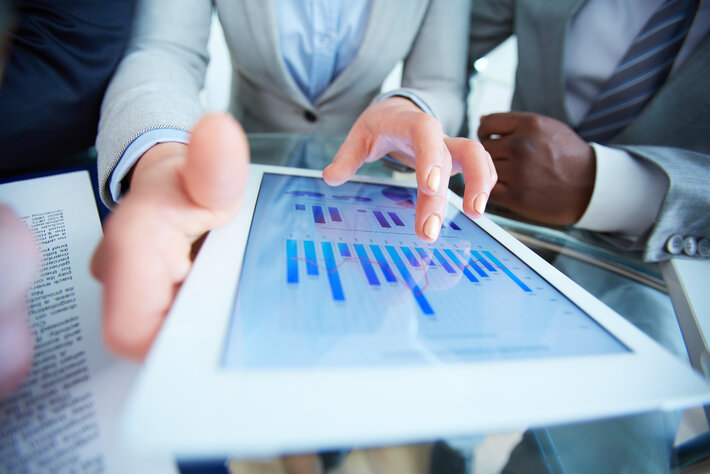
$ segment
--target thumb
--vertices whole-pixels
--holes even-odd
[[[188,149],[188,155],[181,174],[189,196],[195,203],[205,208],[220,209],[233,207],[241,198],[245,185],[248,171],[249,151],[247,138],[241,126],[230,114],[210,114],[201,119],[194,128]]]

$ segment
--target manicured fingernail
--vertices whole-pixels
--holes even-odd
[[[434,166],[430,171],[427,180],[427,185],[431,191],[438,191],[441,179],[441,170],[439,166]]]
[[[436,215],[431,215],[426,221],[424,225],[424,234],[428,237],[433,240],[437,240],[441,227],[441,219]]]
[[[485,210],[487,202],[487,195],[484,193],[479,193],[474,200],[473,206],[476,211],[480,214],[483,214]]]

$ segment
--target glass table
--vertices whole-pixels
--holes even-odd
[[[463,439],[440,439],[421,444],[367,449],[344,447],[341,451],[257,461],[233,459],[228,462],[180,464],[182,472],[203,472],[210,469],[233,472],[327,472],[338,473],[363,472],[461,473],[480,472],[532,473],[667,472],[688,461],[679,458],[674,448],[682,413],[653,412],[629,416],[547,427],[531,428],[521,432],[476,435]],[[642,262],[639,254],[619,251],[595,235],[578,230],[546,227],[514,219],[503,210],[490,206],[487,215],[545,259],[678,357],[688,358],[671,301],[657,265]],[[255,134],[249,136],[252,163],[316,169],[321,169],[330,164],[344,137]],[[382,160],[362,166],[358,174],[409,180],[415,179],[413,173],[397,163]],[[452,180],[451,189],[461,192],[462,184],[459,178]]]

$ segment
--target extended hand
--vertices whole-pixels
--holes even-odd
[[[530,113],[514,113],[493,114],[483,117],[477,134],[493,159],[499,179],[491,194],[491,202],[501,205],[525,217],[549,224],[564,225],[578,221],[583,214],[590,200],[595,180],[595,159],[592,147],[581,138],[567,125],[555,119]]]
[[[415,229],[418,236],[425,241],[435,241],[438,237],[447,202],[446,195],[451,174],[463,172],[466,183],[464,198],[464,211],[474,218],[484,213],[490,191],[496,180],[496,173],[489,155],[477,141],[460,138],[452,138],[445,136],[438,120],[423,111],[406,98],[394,97],[373,104],[360,115],[331,164],[323,172],[324,178],[329,185],[340,185],[352,176],[364,162],[376,160],[388,153],[416,170],[418,193],[415,214]]]
[[[93,258],[91,271],[104,287],[104,338],[109,348],[120,355],[140,360],[145,356],[158,331],[179,287],[192,265],[191,252],[193,243],[206,232],[227,222],[238,212],[246,179],[249,153],[246,137],[235,120],[225,115],[212,115],[204,118],[194,129],[189,146],[175,143],[159,144],[152,148],[139,160],[132,175],[130,189],[105,223],[105,235]]]
[[[19,220],[7,206],[0,205],[0,399],[11,392],[29,373],[32,365],[34,341],[28,318],[26,307],[26,293],[35,278],[39,265],[39,252],[31,233]]]

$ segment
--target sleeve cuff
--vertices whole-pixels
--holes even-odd
[[[382,95],[377,98],[378,101],[384,100],[391,97],[404,97],[410,100],[421,109],[428,114],[436,117],[431,108],[420,98],[412,92],[405,90],[400,89],[388,92]]]
[[[171,142],[188,143],[191,134],[183,130],[166,128],[164,129],[155,129],[147,131],[140,135],[127,147],[113,171],[109,183],[109,189],[112,197],[115,202],[119,202],[121,195],[121,182],[141,156],[152,147],[159,143]]]
[[[637,158],[622,150],[606,147],[592,143],[596,158],[596,173],[594,189],[590,202],[582,217],[574,226],[600,232],[611,232],[623,234],[633,239],[641,236],[654,224],[669,186],[668,179],[664,172],[652,164]]]

